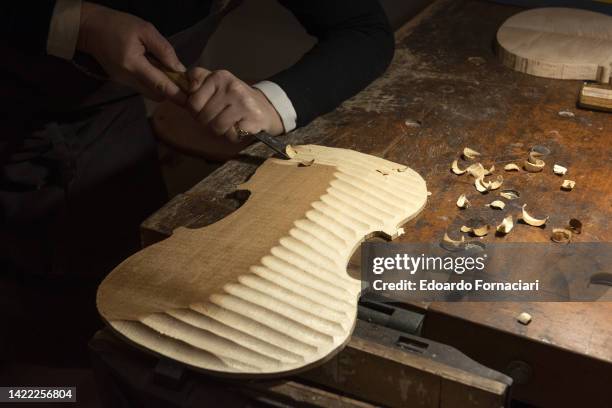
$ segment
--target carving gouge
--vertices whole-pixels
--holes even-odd
[[[254,135],[255,138],[269,147],[281,156],[287,159],[291,158],[286,153],[287,144],[282,142],[266,132],[262,131]],[[174,83],[185,92],[188,93],[190,89],[189,81],[185,73],[179,72],[169,71],[162,69],[162,70],[168,77]]]

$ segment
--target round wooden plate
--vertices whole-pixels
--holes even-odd
[[[521,12],[509,18],[499,29],[497,35],[498,54],[503,64],[518,71],[538,76],[559,79],[594,80],[605,83],[610,82],[612,63],[612,17],[604,14],[578,9],[562,8],[540,8]]]

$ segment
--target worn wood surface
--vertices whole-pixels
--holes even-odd
[[[550,216],[549,227],[542,229],[519,225],[505,238],[486,236],[483,242],[549,242],[550,227],[565,223],[571,216],[583,221],[583,233],[575,238],[577,242],[610,242],[612,133],[612,115],[575,108],[580,82],[539,78],[515,72],[499,63],[494,53],[495,33],[504,20],[522,9],[478,1],[436,2],[431,15],[399,32],[396,55],[388,72],[368,88],[333,112],[318,119],[310,125],[285,137],[291,143],[312,143],[350,148],[408,165],[424,177],[432,194],[424,213],[406,225],[407,234],[399,239],[406,242],[438,242],[448,227],[460,221],[462,216],[454,204],[460,193],[474,190],[467,178],[459,179],[449,172],[449,165],[465,145],[484,153],[484,164],[522,160],[532,145],[545,145],[551,150],[549,166],[556,161],[568,167],[578,186],[570,193],[562,192],[558,186],[560,179],[549,170],[536,174],[519,173],[508,177],[506,186],[518,186],[528,206]],[[485,304],[430,304],[423,333],[463,350],[481,363],[503,370],[518,357],[544,365],[554,360],[573,387],[559,388],[556,378],[538,375],[514,388],[514,396],[542,405],[554,398],[558,401],[568,396],[604,392],[588,386],[595,375],[611,374],[612,361],[612,303],[562,304],[557,303]],[[202,226],[224,217],[240,204],[232,193],[235,185],[245,181],[270,152],[260,144],[249,147],[237,160],[230,161],[185,194],[175,198],[143,224],[144,238],[168,236],[175,227],[183,225]],[[577,359],[587,366],[603,364],[603,371],[589,376],[586,369],[573,372],[570,365]],[[517,324],[514,313],[527,309],[535,318],[527,327]],[[467,334],[474,327],[490,340],[486,347]],[[524,343],[548,351],[523,353]],[[558,114],[562,110],[571,110],[575,117],[565,117]],[[478,197],[476,204],[484,204],[489,198]]]

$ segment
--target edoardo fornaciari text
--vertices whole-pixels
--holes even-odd
[[[514,282],[490,282],[477,279],[472,282],[463,280],[455,282],[441,282],[433,280],[422,279],[418,281],[414,281],[404,279],[394,282],[386,282],[382,280],[374,280],[372,283],[372,288],[377,291],[539,291],[539,279],[528,283],[521,280]]]

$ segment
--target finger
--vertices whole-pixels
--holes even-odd
[[[165,67],[178,72],[185,72],[186,70],[185,66],[179,60],[173,47],[164,36],[162,36],[156,28],[151,24],[147,24],[146,28],[143,32],[141,39],[147,51],[156,57],[157,60],[162,63]]]
[[[209,100],[205,104],[201,109],[197,115],[197,118],[200,123],[206,126],[208,126],[214,118],[218,115],[230,104],[225,94],[221,91],[217,90]],[[207,85],[206,81],[203,87]]]
[[[165,74],[150,63],[148,59],[143,56],[133,68],[133,73],[142,85],[147,89],[149,93],[157,95],[157,99],[169,99],[178,104],[183,105],[187,98],[177,85],[172,82]]]
[[[200,87],[197,91],[189,95],[186,102],[186,107],[190,110],[193,115],[198,116],[211,99],[217,93],[217,89],[214,83],[212,82],[205,81]]]
[[[189,80],[190,84],[190,89],[189,91],[193,93],[201,87],[205,80],[212,72],[201,67],[193,67],[187,71],[187,76]]]
[[[230,131],[234,128],[235,124],[242,120],[242,110],[234,106],[230,105],[224,108],[218,115],[211,120],[208,127],[210,128],[212,132],[219,136],[228,134],[232,135]],[[235,137],[229,139],[234,142],[238,142],[238,138]],[[236,132],[234,130],[234,136]]]

